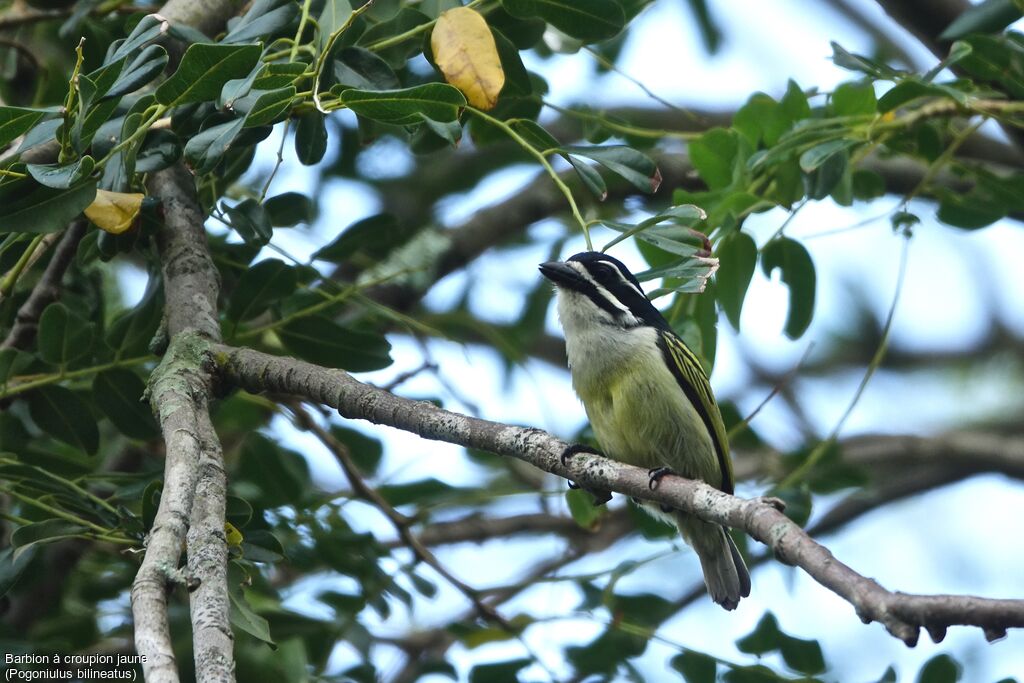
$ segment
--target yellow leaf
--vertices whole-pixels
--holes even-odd
[[[494,38],[483,16],[469,7],[458,7],[446,11],[440,15],[432,31],[431,44],[435,62],[441,70],[447,82],[457,88],[464,94],[471,105],[484,110],[493,109],[505,81],[505,76],[497,50]]]
[[[234,525],[229,522],[225,522],[224,527],[227,545],[230,546],[240,546],[244,539],[242,534]]]
[[[129,229],[140,210],[144,195],[140,193],[125,193],[115,192],[99,189],[93,202],[84,211],[85,215],[100,228],[112,234],[120,234]]]

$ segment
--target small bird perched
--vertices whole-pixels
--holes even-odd
[[[698,360],[645,295],[634,275],[617,259],[598,252],[582,252],[565,261],[540,264],[540,272],[556,286],[558,315],[564,331],[573,386],[583,404],[599,443],[609,458],[650,469],[653,485],[667,472],[701,480],[731,495],[734,483],[725,427],[707,377]],[[750,577],[742,557],[724,527],[645,501],[642,507],[653,516],[674,523],[698,555],[710,597],[729,611],[750,593]]]

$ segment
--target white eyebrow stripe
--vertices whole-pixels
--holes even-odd
[[[626,306],[615,296],[596,280],[586,267],[580,263],[571,261],[567,262],[588,281],[597,291],[600,296],[622,312],[632,315],[631,310]],[[622,277],[617,268],[614,270]],[[603,261],[601,263],[608,263]]]
[[[623,272],[616,264],[609,261],[602,260],[601,263],[609,265],[613,267],[620,280],[642,296],[646,297],[646,296],[642,289],[639,287],[628,277]]]

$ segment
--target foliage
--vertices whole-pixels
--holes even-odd
[[[985,120],[1020,126],[1024,89],[1024,37],[1004,27],[1020,13],[1009,3],[983,3],[948,28],[949,56],[922,74],[834,46],[833,58],[851,77],[829,93],[792,82],[780,98],[756,92],[735,112],[730,125],[692,134],[647,127],[582,107],[554,107],[567,134],[540,119],[549,106],[545,75],[528,70],[522,57],[591,51],[613,62],[644,0],[416,2],[382,0],[353,8],[347,0],[257,0],[214,37],[125,5],[81,1],[66,15],[43,18],[22,37],[28,45],[70,45],[64,38],[84,36],[75,50],[49,50],[16,82],[0,86],[0,144],[15,144],[0,170],[4,326],[9,330],[44,266],[42,236],[58,233],[83,213],[90,223],[60,300],[40,313],[37,341],[30,348],[0,350],[2,480],[9,547],[0,552],[0,593],[21,601],[46,582],[59,544],[77,554],[79,566],[23,632],[5,624],[3,637],[12,650],[87,651],[131,637],[128,622],[68,617],[78,605],[108,604],[122,616],[137,556],[153,520],[161,489],[158,426],[141,401],[157,358],[147,346],[159,329],[163,293],[155,237],[167,209],[148,198],[147,178],[182,161],[193,171],[203,208],[211,217],[210,249],[223,284],[225,340],[359,373],[386,368],[394,361],[387,333],[488,343],[512,365],[532,354],[551,294],[540,285],[511,327],[484,324],[461,303],[441,313],[418,307],[418,298],[442,271],[444,240],[429,222],[430,208],[496,170],[527,161],[540,168],[560,194],[565,235],[619,233],[604,248],[632,238],[650,268],[638,277],[653,283],[674,327],[713,366],[718,308],[737,331],[754,271],[778,274],[790,293],[785,335],[798,340],[815,318],[816,271],[806,247],[784,229],[760,245],[743,227],[749,216],[780,209],[794,214],[809,202],[866,203],[889,191],[875,161],[897,158],[920,162],[926,171],[892,214],[894,228],[911,233],[913,197],[933,197],[939,222],[971,231],[1024,211],[1024,174],[993,172],[955,152]],[[232,611],[240,680],[303,680],[310,670],[323,680],[376,680],[382,636],[370,625],[436,596],[440,578],[357,522],[357,492],[318,490],[303,455],[267,436],[272,417],[294,417],[287,405],[235,392],[216,403],[214,418],[228,462]],[[664,596],[618,592],[615,582],[643,563],[634,561],[599,577],[571,581],[584,597],[579,609],[609,618],[598,637],[564,651],[578,676],[629,676],[662,625],[680,609]],[[383,448],[377,436],[335,425],[330,432],[384,499],[421,525],[486,508],[482,495],[537,494],[536,483],[503,461],[471,453],[486,479],[478,489],[432,477],[394,485],[379,470]],[[767,662],[729,662],[681,645],[668,665],[688,681],[818,680],[829,668],[818,642],[787,635],[770,613],[736,647]],[[342,228],[306,261],[263,251],[277,236],[331,212],[318,191],[331,178],[357,179],[377,192],[386,211]],[[816,494],[860,486],[865,481],[833,448],[790,454],[785,471],[802,473],[781,492],[805,522]],[[248,176],[260,145],[275,132],[302,165],[316,166],[320,187],[272,194],[273,179]],[[467,649],[519,637],[535,620],[522,614],[513,631],[481,623],[471,613],[447,623],[447,634]],[[317,618],[285,605],[285,595],[303,578],[328,574],[347,577],[344,589],[319,592]],[[427,173],[397,177],[366,170],[365,156],[396,140]],[[123,306],[109,264],[145,264],[150,285],[134,307]],[[663,187],[661,165],[679,157],[669,143],[681,135],[699,181]],[[479,662],[467,673],[470,681],[514,681],[533,659]],[[605,517],[581,492],[571,492],[568,509],[583,528],[599,529]],[[452,659],[409,644],[423,672],[457,678]],[[328,657],[339,640],[354,651],[361,665],[345,672],[327,672]],[[929,661],[918,680],[956,680],[960,667],[949,657]],[[709,47],[721,36],[703,2],[690,2]],[[455,173],[441,170],[459,147],[479,150]],[[640,212],[624,208],[623,199],[637,193],[647,198]],[[634,519],[645,535],[665,534],[653,521]],[[185,635],[185,611],[175,610],[171,628]],[[182,636],[178,660],[188,666],[191,644]],[[387,287],[398,287],[402,299],[374,298]]]

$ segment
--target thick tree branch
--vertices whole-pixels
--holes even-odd
[[[11,348],[24,349],[31,345],[36,335],[39,319],[44,309],[59,297],[63,277],[77,252],[78,245],[85,233],[85,220],[76,220],[71,223],[56,247],[49,263],[27,299],[18,310],[14,324],[7,336],[0,345],[0,349]]]
[[[227,586],[227,547],[224,529],[226,498],[226,481],[221,448],[210,420],[208,403],[211,387],[206,342],[220,340],[217,306],[218,289],[217,272],[207,249],[203,214],[197,199],[193,176],[180,164],[152,175],[148,190],[162,201],[165,223],[156,240],[165,284],[165,326],[171,345],[150,380],[150,402],[160,422],[166,447],[165,481],[161,501],[148,542],[146,554],[132,591],[138,653],[147,654],[146,677],[169,681],[177,680],[167,621],[165,589],[167,580],[177,576],[182,541],[187,540],[193,640],[197,680],[227,682],[234,681],[233,638],[229,620],[230,607]]]
[[[655,490],[648,489],[648,471],[597,456],[579,455],[563,465],[560,458],[568,444],[541,430],[511,426],[452,413],[427,402],[409,401],[360,382],[347,373],[245,349],[213,345],[223,379],[249,390],[295,394],[334,407],[345,417],[386,425],[430,438],[518,458],[547,471],[572,480],[589,489],[615,491],[625,495],[653,500],[693,514],[703,519],[739,529],[768,546],[779,560],[800,567],[818,582],[852,604],[864,622],[880,621],[890,633],[912,647],[917,642],[920,628],[925,627],[934,637],[953,624],[982,627],[990,638],[1010,628],[1024,627],[1024,600],[1000,600],[966,596],[905,594],[888,590],[845,565],[767,501],[736,498],[700,482],[671,477]]]

